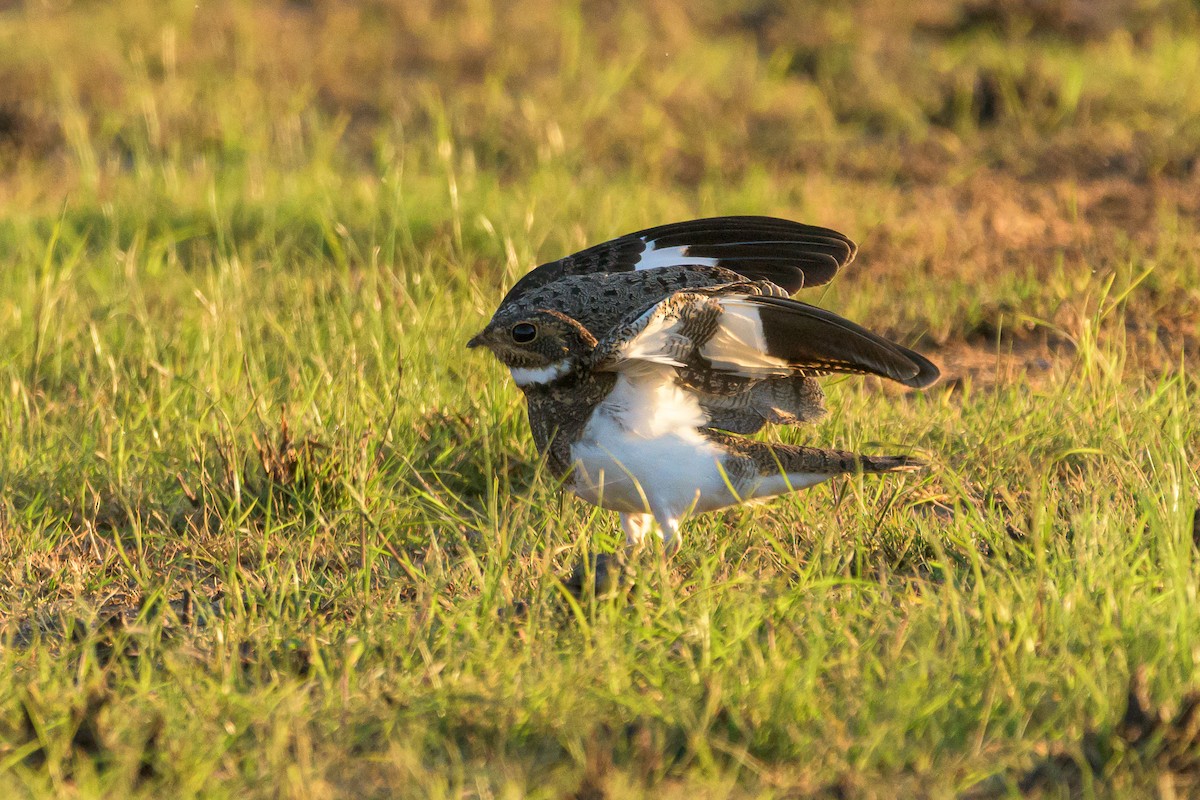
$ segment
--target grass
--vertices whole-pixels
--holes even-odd
[[[0,788],[17,797],[752,796],[875,797],[1188,795],[1198,778],[1187,762],[1125,734],[1126,694],[1139,667],[1165,715],[1200,681],[1197,544],[1200,395],[1200,166],[1200,19],[1190,3],[1040,3],[682,4],[660,0],[638,7],[474,0],[416,3],[7,3],[0,15],[0,311]],[[928,473],[886,480],[853,478],[769,504],[690,521],[675,559],[641,563],[629,602],[567,601],[558,582],[584,554],[618,546],[616,520],[556,491],[531,444],[519,396],[497,363],[462,348],[510,284],[532,265],[629,229],[711,213],[766,213],[835,226],[861,242],[861,258],[829,290],[805,296],[919,347],[945,368],[944,384],[917,395],[858,380],[827,380],[831,417],[788,438],[881,452],[912,445],[932,461]]]

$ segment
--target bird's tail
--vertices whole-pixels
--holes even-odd
[[[760,467],[760,475],[780,473],[801,473],[830,476],[859,473],[876,474],[917,471],[926,467],[926,463],[916,458],[905,455],[867,455],[838,450],[760,442],[754,442],[762,446],[766,458],[758,457],[756,461]]]
[[[757,441],[726,434],[715,434],[729,450],[734,452],[741,466],[743,499],[769,497],[810,486],[843,474],[879,474],[917,471],[926,467],[925,462],[907,455],[866,455],[845,451]]]
[[[920,459],[905,455],[874,456],[866,455],[856,455],[861,471],[865,473],[876,474],[898,472],[913,472],[927,468],[928,464]]]

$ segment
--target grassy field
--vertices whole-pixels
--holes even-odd
[[[518,0],[102,2],[0,1],[0,794],[6,797],[834,797],[1198,796],[1195,688],[1200,680],[1200,7],[1188,0],[1024,0],[564,3]],[[860,258],[830,287],[804,296],[922,350],[947,376],[925,393],[899,392],[874,380],[826,380],[832,414],[814,428],[778,436],[878,453],[913,446],[932,466],[920,475],[838,481],[777,502],[689,521],[676,558],[641,562],[628,599],[568,601],[559,581],[584,554],[618,547],[616,519],[557,493],[534,451],[519,394],[492,358],[463,348],[510,284],[532,266],[615,234],[696,215],[771,214],[839,228],[861,243]]]

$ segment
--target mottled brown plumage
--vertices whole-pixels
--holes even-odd
[[[753,441],[733,434],[754,433],[767,424],[797,424],[821,417],[825,399],[813,376],[835,372],[879,375],[917,388],[937,379],[937,368],[917,353],[880,337],[832,313],[788,298],[792,291],[826,282],[856,254],[853,242],[835,231],[764,217],[725,217],[666,225],[622,237],[534,269],[510,290],[487,327],[468,344],[488,346],[509,369],[526,396],[535,443],[567,486],[588,501],[620,511],[630,541],[644,536],[652,516],[673,546],[681,516],[787,492],[848,472],[900,472],[917,464],[906,456],[873,456]]]

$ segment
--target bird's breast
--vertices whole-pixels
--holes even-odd
[[[571,444],[570,455],[574,468],[572,488],[583,500],[611,509],[633,513],[654,510],[654,506],[682,511],[692,507],[701,495],[728,492],[720,463],[724,452],[698,430],[708,421],[695,395],[675,384],[671,368],[651,366],[619,374],[612,390],[593,410],[577,439]]]

